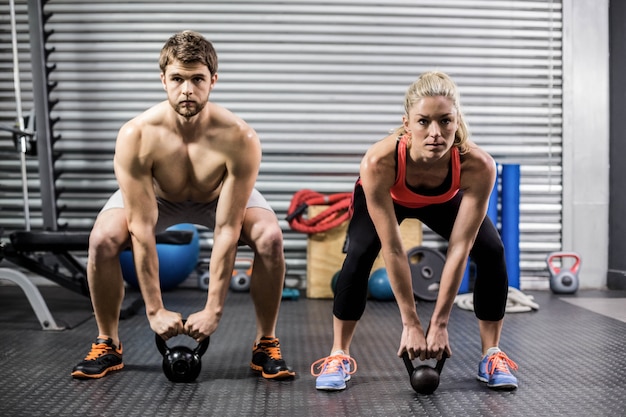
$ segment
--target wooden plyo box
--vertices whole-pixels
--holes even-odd
[[[306,294],[308,298],[333,298],[331,283],[333,275],[340,270],[346,255],[342,252],[348,225],[348,220],[340,225],[325,232],[309,235],[307,243],[307,279]],[[405,219],[400,226],[403,244],[406,251],[422,244],[422,223],[415,219]],[[308,217],[310,218],[325,210],[328,206],[318,205],[320,206],[310,206],[308,210]],[[373,264],[372,271],[385,266],[380,253]]]

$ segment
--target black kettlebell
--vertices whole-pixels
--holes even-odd
[[[163,338],[155,333],[155,339],[157,347],[163,358],[162,367],[164,373],[169,380],[173,382],[193,382],[198,376],[201,370],[201,357],[206,351],[209,345],[210,337],[205,338],[193,351],[191,348],[182,345],[169,348]]]
[[[440,375],[446,360],[447,356],[445,352],[441,360],[438,360],[434,368],[428,365],[422,365],[414,367],[406,351],[401,355],[410,377],[410,382],[413,389],[420,394],[430,395],[438,388],[440,380]]]

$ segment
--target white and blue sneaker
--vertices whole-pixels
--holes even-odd
[[[518,365],[514,362],[503,352],[498,347],[489,349],[479,364],[477,379],[487,383],[488,388],[503,390],[515,390],[518,386],[518,382],[516,377],[511,373],[511,369],[518,370]]]
[[[311,365],[311,374],[316,377],[316,389],[320,390],[333,391],[342,390],[346,388],[346,382],[350,380],[352,374],[356,371],[357,367],[356,361],[342,351],[337,351],[327,357],[319,359]],[[316,367],[318,371],[316,373]]]

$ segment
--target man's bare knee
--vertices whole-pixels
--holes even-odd
[[[283,236],[279,226],[278,225],[265,227],[254,243],[255,254],[259,256],[269,258],[271,259],[282,258],[283,254]]]
[[[119,237],[112,233],[105,227],[94,227],[90,234],[89,241],[89,256],[95,260],[99,258],[102,259],[106,259],[118,256],[119,254],[126,244],[126,240]]]

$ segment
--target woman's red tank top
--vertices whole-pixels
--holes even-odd
[[[451,161],[452,179],[450,188],[442,194],[434,196],[427,196],[418,194],[408,188],[406,181],[406,155],[408,135],[405,134],[398,139],[399,143],[397,149],[397,169],[396,180],[394,184],[390,189],[390,193],[394,202],[403,206],[411,208],[419,208],[434,204],[440,204],[448,201],[454,197],[458,192],[460,187],[460,178],[461,170],[460,155],[457,147],[451,147]]]

